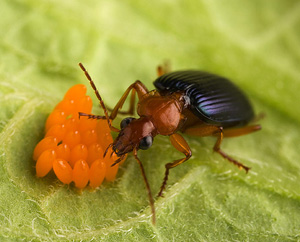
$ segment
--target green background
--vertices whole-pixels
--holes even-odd
[[[0,140],[0,241],[32,240],[37,241],[57,240],[68,241],[142,241],[146,240],[161,241],[300,241],[300,188],[299,184],[300,164],[299,160],[300,122],[299,94],[300,88],[300,2],[281,0],[226,0],[214,1],[206,0],[100,1],[73,1],[1,0],[0,5]],[[224,140],[222,147],[227,153],[252,168],[248,175],[212,152],[215,139],[211,137],[199,138],[185,136],[193,152],[193,157],[187,162],[171,171],[165,197],[156,199],[157,225],[152,226],[146,190],[137,164],[131,155],[122,167],[115,183],[105,183],[96,192],[84,191],[80,195],[73,186],[63,186],[52,174],[40,180],[35,177],[34,162],[31,157],[35,145],[43,136],[44,123],[48,115],[69,87],[77,83],[89,84],[77,64],[83,62],[95,81],[106,103],[112,107],[128,86],[137,79],[143,81],[149,89],[153,88],[152,83],[156,76],[155,67],[166,59],[171,60],[173,70],[194,68],[213,72],[230,78],[242,88],[250,98],[257,113],[263,113],[267,116],[261,121],[262,131],[246,136]],[[164,173],[164,164],[183,156],[171,146],[167,137],[157,137],[151,150],[139,152],[154,195],[158,192]],[[89,87],[89,92],[96,104],[96,99]],[[100,113],[95,104],[94,113]]]

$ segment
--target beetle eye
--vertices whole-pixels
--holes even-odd
[[[135,119],[136,118],[128,117],[124,119],[123,119],[120,124],[121,129],[125,128],[131,121]]]
[[[145,150],[151,147],[153,142],[153,137],[149,135],[150,136],[147,136],[140,140],[139,148],[143,150]]]

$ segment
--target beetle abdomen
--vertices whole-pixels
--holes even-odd
[[[251,105],[244,93],[235,85],[227,79],[216,75],[200,71],[189,70],[191,71],[178,71],[165,74],[157,78],[154,83],[159,92],[165,95],[178,91],[183,91],[190,99],[191,103],[190,108],[193,113],[204,122],[215,125],[226,127],[242,126],[246,124],[254,118],[254,113]]]

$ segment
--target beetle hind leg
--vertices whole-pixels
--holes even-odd
[[[244,169],[248,174],[248,172],[251,168],[246,166],[234,159],[228,155],[223,151],[221,150],[220,146],[224,136],[223,132],[223,128],[221,126],[220,128],[220,132],[218,134],[218,138],[213,148],[214,151],[218,153],[224,158],[228,160],[230,162],[237,166],[238,166],[239,169]]]
[[[260,130],[261,126],[257,124],[258,125],[252,125],[243,127],[226,129],[223,130],[223,127],[216,126],[212,125],[207,125],[199,124],[201,125],[197,125],[186,128],[183,132],[190,135],[195,136],[201,137],[208,136],[214,136],[218,137],[218,138],[213,148],[214,151],[218,153],[225,159],[232,163],[241,169],[244,169],[247,174],[250,169],[250,168],[244,165],[231,157],[221,150],[220,146],[224,137],[236,137],[252,133]]]

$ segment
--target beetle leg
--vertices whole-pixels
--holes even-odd
[[[170,136],[170,140],[173,146],[179,151],[185,154],[185,158],[180,159],[175,161],[171,163],[167,163],[165,166],[166,170],[165,171],[165,175],[160,190],[158,194],[158,198],[160,195],[161,197],[164,190],[168,179],[169,171],[170,169],[175,167],[181,164],[186,161],[191,157],[192,153],[189,146],[182,136],[176,133],[171,135]]]
[[[97,97],[100,102],[100,104],[104,111],[105,117],[111,130],[114,131],[119,132],[119,129],[116,128],[112,126],[111,121],[112,120],[114,120],[118,113],[120,108],[122,108],[123,105],[125,101],[131,90],[132,90],[131,102],[130,103],[129,113],[133,113],[134,109],[135,99],[135,91],[138,95],[139,100],[144,94],[148,93],[148,89],[146,88],[142,82],[138,81],[135,82],[129,86],[121,98],[112,111],[110,116],[108,116],[108,115],[107,109],[102,99],[100,94],[97,89],[92,79],[87,71],[84,66],[80,63],[79,64],[80,68],[82,69],[90,83]]]
[[[124,111],[118,110],[118,114],[127,114],[132,115],[134,114],[135,106],[135,98],[136,90],[134,89],[132,89],[131,94],[129,108],[127,111]],[[113,111],[113,109],[109,107],[107,107],[107,110],[111,112]]]
[[[222,127],[219,127],[219,133],[217,134],[218,136],[217,142],[215,144],[213,148],[215,152],[218,152],[222,157],[226,159],[230,162],[231,162],[235,165],[238,166],[239,169],[244,169],[247,174],[250,168],[246,166],[229,156],[224,152],[220,149],[220,146],[224,136],[223,129]]]
[[[255,116],[253,120],[251,120],[251,123],[255,123],[265,118],[266,114],[262,112],[259,113]]]
[[[82,113],[83,112],[78,112],[79,118],[79,120],[81,116],[85,116],[89,118],[87,119],[106,119],[106,117],[104,116],[90,114]],[[110,130],[116,132],[120,132],[120,130],[112,126],[110,126]],[[110,120],[108,121],[111,121],[107,123],[109,123],[112,121]]]
[[[152,222],[154,226],[155,224],[156,218],[155,211],[154,200],[151,191],[150,186],[145,173],[143,166],[141,162],[137,156],[137,150],[136,147],[133,151],[133,154],[136,160],[140,167],[143,178],[147,189],[148,193],[149,200],[152,213]]]
[[[210,125],[200,124],[202,125],[198,125],[190,127],[184,130],[183,132],[190,135],[203,137],[206,136],[218,136],[218,139],[213,149],[217,152],[224,158],[231,162],[237,166],[241,169],[243,169],[247,172],[248,172],[250,168],[237,161],[229,156],[219,148],[223,139],[223,137],[235,137],[248,134],[257,131],[261,129],[261,125],[253,125],[237,128],[224,129],[221,127]]]
[[[219,127],[217,126],[202,124],[198,125],[192,126],[182,131],[183,133],[194,136],[202,137],[206,136],[210,136],[218,132],[219,132]]]
[[[132,91],[132,95],[131,97],[130,104],[129,113],[133,113],[134,109],[135,99],[135,93],[137,93],[139,99],[141,99],[141,97],[149,92],[142,82],[138,81],[135,82],[129,86],[112,111],[110,117],[110,119],[114,120],[117,115],[119,111],[122,107],[130,92],[131,91]]]
[[[223,131],[224,137],[235,137],[248,134],[259,130],[261,129],[261,126],[259,125],[249,125],[251,126],[247,126],[238,128],[224,129]]]
[[[79,118],[79,120],[81,116],[89,117],[87,118],[89,119],[106,119],[106,117],[104,116],[90,114],[79,112],[78,111]]]
[[[163,75],[171,71],[170,62],[166,60],[163,64],[158,66],[157,69],[157,73],[159,78],[162,74]]]
[[[88,114],[80,112],[78,112],[79,118],[79,120],[81,116],[85,116],[89,118],[87,119],[106,119],[106,116],[102,116],[98,115]],[[110,130],[114,132],[120,132],[120,130],[112,126],[110,126]],[[110,120],[108,121],[111,121],[107,123],[109,123],[112,121]]]

